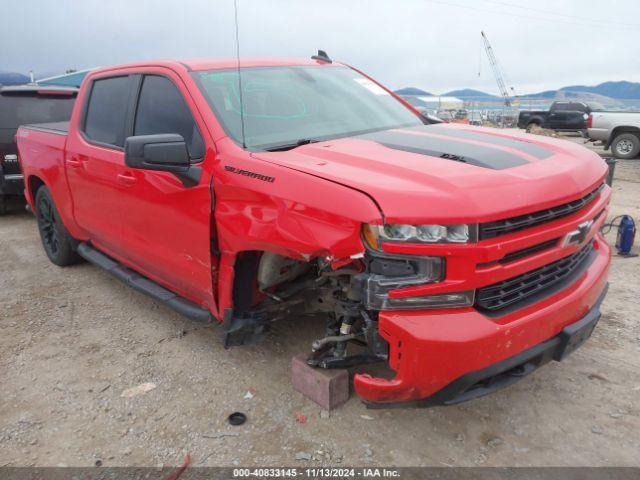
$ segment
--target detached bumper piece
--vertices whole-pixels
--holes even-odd
[[[457,404],[490,394],[510,386],[552,360],[561,361],[586,342],[594,330],[601,315],[600,306],[608,290],[608,284],[597,302],[583,318],[576,322],[567,326],[556,336],[514,356],[485,368],[462,376],[431,396],[423,399],[406,402],[390,403],[367,403],[368,408],[427,407]]]

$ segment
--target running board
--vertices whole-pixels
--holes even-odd
[[[134,289],[151,297],[163,303],[177,312],[196,321],[209,322],[213,320],[210,312],[200,307],[196,304],[163,287],[151,280],[122,265],[108,256],[100,252],[86,243],[80,243],[77,248],[77,253],[88,261],[105,270],[105,271]]]

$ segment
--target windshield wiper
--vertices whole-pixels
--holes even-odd
[[[291,143],[273,146],[266,148],[265,150],[270,152],[285,151],[291,150],[300,146],[320,142],[316,139],[305,138],[307,139],[300,139],[296,141]]]

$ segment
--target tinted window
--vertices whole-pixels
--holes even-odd
[[[130,86],[130,79],[127,75],[94,81],[86,114],[84,132],[90,139],[98,142],[122,147],[124,143],[124,133]]]
[[[20,125],[34,123],[40,123],[66,121],[70,119],[72,109],[75,99],[75,95],[38,95],[36,92],[27,94],[23,93],[7,93],[0,95],[0,128],[6,128],[15,129]]]
[[[133,135],[171,134],[179,134],[184,138],[191,158],[195,159],[204,157],[204,144],[191,113],[178,89],[169,79],[159,76],[145,76],[139,98]]]
[[[564,102],[556,102],[554,109],[561,111],[575,111],[586,112],[586,105],[582,103]]]

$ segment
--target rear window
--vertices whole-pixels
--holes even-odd
[[[89,101],[86,112],[84,127],[84,132],[90,140],[104,144],[122,147],[124,142],[125,123],[129,101],[130,85],[130,76],[120,76],[93,81]]]
[[[21,125],[35,123],[43,123],[65,121],[70,119],[73,106],[75,99],[75,95],[40,95],[35,92],[24,93],[6,92],[0,95],[0,128],[7,129],[15,129]]]
[[[572,111],[585,112],[587,108],[585,104],[578,102],[555,102],[553,109],[560,111]]]

